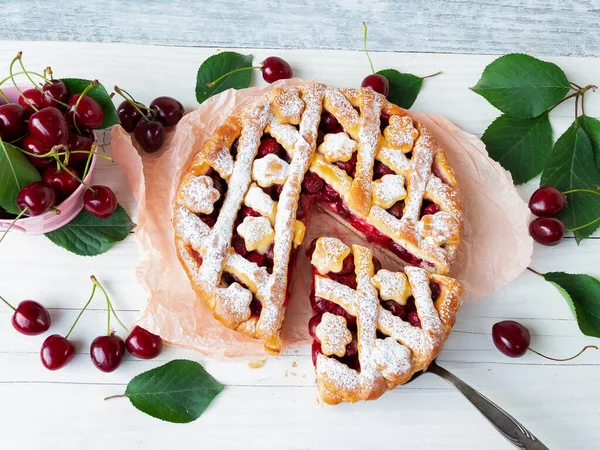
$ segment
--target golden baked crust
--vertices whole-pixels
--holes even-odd
[[[356,371],[323,350],[316,358],[316,375],[319,400],[329,404],[376,399],[388,390],[407,382],[417,372],[426,370],[432,360],[438,356],[454,324],[462,286],[457,280],[445,276],[432,274],[421,268],[406,266],[403,273],[396,273],[385,270],[374,273],[373,257],[370,249],[353,244],[352,249],[357,285],[355,290],[317,272],[314,281],[314,295],[337,304],[356,319],[358,356],[360,364],[360,371]],[[402,286],[396,294],[396,301],[401,302],[409,296],[413,296],[421,327],[414,326],[391,313],[380,305],[380,298],[392,291],[399,281]],[[324,245],[319,237],[317,248],[321,247],[321,253],[313,252],[313,266],[322,267],[322,255],[328,253],[326,247],[344,245],[337,238],[324,238],[330,241]],[[325,337],[335,341],[335,337],[348,329],[331,331],[334,336],[318,335],[321,343]],[[437,283],[439,294],[436,300],[432,301],[431,282]],[[335,354],[344,356],[345,345]],[[384,340],[378,336],[378,332],[388,336]],[[328,267],[333,267],[330,260]]]
[[[339,193],[353,213],[391,238],[438,273],[447,273],[459,245],[462,229],[462,207],[455,178],[441,150],[425,128],[411,119],[406,112],[370,89],[339,89],[316,83],[308,83],[297,86],[277,88],[230,116],[196,154],[181,183],[174,205],[175,241],[179,258],[196,292],[224,325],[264,341],[266,350],[276,353],[281,349],[280,331],[284,315],[290,251],[301,243],[304,229],[295,220],[304,176],[308,170],[317,174]],[[243,226],[247,236],[246,244],[262,252],[271,241],[273,245],[273,268],[270,272],[236,253],[231,245],[237,216],[250,189],[258,183],[258,187],[285,180],[279,199],[256,220],[252,218]],[[333,114],[343,128],[349,140],[337,139],[330,152],[317,151],[318,128],[323,111]],[[404,215],[399,220],[381,207],[390,195],[388,188],[394,180],[406,180]],[[217,197],[206,175],[215,170],[228,186],[214,225],[201,220],[200,215],[209,213]],[[275,157],[255,159],[263,134],[270,134],[284,148],[290,158],[289,164]],[[357,162],[354,177],[337,167],[334,160],[350,139],[356,143]],[[385,164],[399,176],[374,191],[373,169],[376,159]],[[422,200],[432,201],[442,209],[436,214],[421,217]],[[259,315],[252,314],[249,304],[257,299],[262,307]],[[223,273],[233,275],[244,283],[224,283]],[[382,132],[379,125],[382,115],[389,119],[389,124]],[[237,142],[236,154],[232,156],[232,147]],[[271,234],[266,218],[271,222]]]

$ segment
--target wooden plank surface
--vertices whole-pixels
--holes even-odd
[[[119,371],[106,375],[93,368],[86,349],[93,338],[104,331],[106,317],[100,300],[84,316],[74,335],[79,350],[71,365],[58,372],[47,372],[40,364],[38,354],[43,337],[24,338],[8,325],[10,311],[0,309],[0,445],[0,449],[97,449],[111,447],[119,450],[181,448],[346,449],[397,448],[432,449],[506,449],[513,448],[454,390],[431,374],[384,395],[379,401],[324,409],[315,403],[314,376],[308,348],[291,349],[282,356],[268,360],[262,369],[250,369],[244,361],[218,362],[181,350],[167,349],[157,361],[143,362],[128,356]],[[524,273],[513,283],[480,303],[463,305],[455,327],[440,358],[440,363],[513,414],[553,450],[595,449],[600,438],[600,390],[597,386],[600,363],[600,352],[588,352],[578,360],[560,365],[529,354],[520,359],[510,359],[497,352],[489,338],[492,324],[505,318],[516,318],[531,329],[533,346],[540,351],[563,357],[596,340],[582,336],[565,303],[555,289],[532,274]],[[48,304],[54,323],[52,332],[65,332],[89,294],[89,274],[95,274],[106,286],[122,318],[130,324],[144,304],[145,296],[134,275],[140,252],[132,236],[106,254],[92,258],[77,257],[57,247],[42,236],[9,235],[1,246],[0,294],[14,301],[30,297]],[[158,95],[174,95],[189,109],[195,107],[194,83],[197,67],[215,49],[122,45],[25,42],[0,42],[0,72],[7,69],[8,61],[21,49],[30,67],[53,66],[56,75],[97,78],[108,87],[118,83],[146,102]],[[103,402],[104,397],[122,392],[133,375],[177,357],[198,359],[226,388],[202,418],[192,424],[181,426],[157,421],[134,410],[125,399]],[[427,81],[414,109],[444,114],[468,131],[480,134],[499,113],[469,90],[493,56],[379,53],[374,55],[375,65],[425,75],[442,69],[445,74]],[[338,86],[357,86],[369,68],[363,53],[331,51],[251,50],[257,61],[276,53],[290,62],[299,76],[319,79]],[[536,246],[531,266],[541,271],[558,270],[588,273],[600,278],[600,239],[586,239],[579,248],[571,238],[555,249]],[[127,209],[135,215],[135,205],[119,167],[102,161],[95,174],[97,181],[112,186]],[[600,61],[593,58],[553,58],[576,83],[591,83],[600,71]],[[566,103],[553,111],[552,120],[556,137],[573,121],[573,104]],[[585,108],[592,116],[600,117],[600,97],[589,95]],[[525,199],[535,187],[534,182],[519,189]]]
[[[366,21],[370,28],[369,47],[378,51],[429,52],[494,54],[517,51],[548,55],[600,56],[600,0],[594,0],[482,0],[382,1],[340,0],[318,1],[311,0],[213,1],[115,0],[93,1],[63,0],[59,9],[55,3],[38,0],[4,0],[0,8],[0,39],[105,42],[217,47],[332,49],[354,50],[362,48],[362,21]]]

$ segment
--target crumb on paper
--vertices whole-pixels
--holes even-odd
[[[283,375],[283,378],[287,378],[288,376],[288,371],[286,370]]]
[[[265,364],[266,360],[260,360],[258,361],[254,361],[248,362],[248,367],[252,369],[257,369],[262,368]]]
[[[292,367],[295,368],[297,367],[297,362],[295,361],[293,362],[292,363]]]

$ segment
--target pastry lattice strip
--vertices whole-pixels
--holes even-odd
[[[352,402],[377,398],[386,391],[408,381],[415,372],[426,370],[430,362],[438,355],[454,324],[462,288],[460,282],[448,277],[432,274],[421,268],[404,267],[422,327],[416,327],[396,316],[381,306],[376,288],[373,283],[374,271],[371,250],[354,244],[352,250],[354,260],[357,286],[356,290],[321,275],[315,275],[315,295],[335,303],[356,317],[358,352],[360,371],[355,370],[334,358],[321,354],[317,355],[316,370],[319,398],[327,403],[334,404],[346,401]],[[430,281],[435,281],[440,286],[440,295],[434,303],[431,296]],[[377,331],[389,337],[383,339],[377,338]]]

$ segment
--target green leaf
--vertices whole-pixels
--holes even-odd
[[[600,190],[600,176],[594,161],[591,142],[584,130],[575,121],[556,142],[541,178],[541,185],[551,185],[564,192],[573,189],[581,189]],[[568,195],[567,205],[559,215],[568,229],[573,229],[591,222],[600,216],[600,196],[588,193],[576,193]],[[600,225],[600,221],[574,232],[577,243],[594,232]]]
[[[45,234],[51,241],[71,252],[83,256],[95,256],[106,252],[117,242],[126,238],[135,225],[122,207],[118,205],[114,213],[108,219],[101,219],[91,214],[84,209],[70,222],[66,225],[54,231]]]
[[[555,64],[543,61],[525,54],[509,54],[496,59],[485,68],[481,78],[472,90],[485,98],[494,106],[503,112],[517,118],[528,119],[538,116],[564,98],[570,89],[569,81],[563,71]]]
[[[497,161],[506,169],[511,172],[515,184],[521,184],[540,174],[543,169],[552,150],[552,129],[547,113],[533,119],[517,119],[504,114],[497,118],[486,130],[482,137],[490,156]]]
[[[0,139],[0,207],[10,213],[19,214],[20,210],[17,205],[16,201],[19,191],[26,185],[33,182],[41,180],[41,176],[37,170],[21,151],[11,144],[4,142]]]
[[[143,373],[133,378],[127,386],[124,396],[128,397],[134,407],[151,416],[166,421],[176,423],[189,423],[200,417],[215,397],[222,391],[223,387],[197,362],[186,360],[175,360]]]
[[[89,90],[86,94],[98,102],[104,113],[104,121],[97,129],[104,129],[120,123],[117,111],[107,91],[102,84],[99,84]],[[63,81],[69,90],[71,95],[83,92],[91,82],[91,80],[72,78],[62,78],[61,81]]]
[[[570,274],[562,272],[552,272],[541,275],[548,281],[556,287],[568,303],[571,310],[578,323],[580,329],[586,336],[600,337],[600,281],[588,275],[582,274]]]
[[[394,104],[407,109],[413,105],[421,89],[424,78],[410,74],[402,73],[394,69],[383,69],[376,73],[385,76],[388,80],[390,87],[389,96],[388,94],[387,100]]]
[[[237,89],[247,88],[250,84],[252,75],[252,69],[244,70],[230,74],[218,82],[215,86],[209,87],[207,84],[215,81],[223,75],[237,69],[252,67],[252,55],[244,55],[234,52],[223,52],[212,56],[205,60],[198,70],[196,88],[196,97],[198,102],[202,103],[209,98],[230,88]]]
[[[598,170],[600,171],[600,121],[594,118],[585,115],[581,115],[583,116],[578,117],[578,122],[584,130],[590,140],[594,154],[594,156]]]

